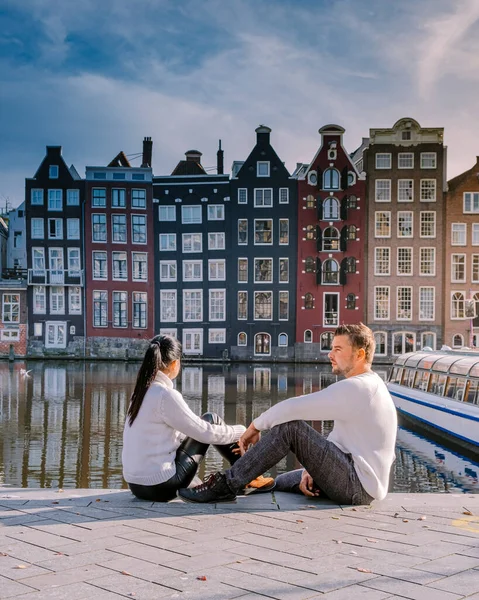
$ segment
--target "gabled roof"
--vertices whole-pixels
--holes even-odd
[[[200,163],[190,160],[181,160],[172,172],[171,175],[205,175],[206,172]]]
[[[111,167],[132,167],[123,151],[120,151],[116,157],[106,166]]]
[[[450,191],[462,183],[462,182],[467,180],[471,175],[475,175],[479,178],[479,155],[476,160],[476,164],[473,167],[451,179],[447,182],[449,191]]]

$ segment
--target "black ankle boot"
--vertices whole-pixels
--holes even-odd
[[[179,497],[188,502],[208,503],[225,502],[236,500],[236,494],[229,488],[225,475],[219,472],[210,475],[202,484],[193,488],[183,488],[178,491]]]

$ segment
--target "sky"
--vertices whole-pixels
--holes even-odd
[[[424,127],[445,127],[449,179],[473,166],[479,153],[479,0],[201,0],[135,0],[1,0],[0,21],[0,209],[7,199],[15,207],[23,201],[25,178],[33,176],[44,156],[46,145],[62,145],[64,159],[84,176],[84,167],[106,165],[121,149],[128,155],[140,154],[144,135],[153,138],[153,173],[168,175],[190,147],[202,151],[204,168],[214,168],[219,138],[225,152],[225,167],[228,172],[233,160],[245,160],[255,143],[255,128],[262,123],[272,128],[271,143],[291,172],[298,162],[311,162],[320,142],[318,129],[329,122],[344,126],[346,150],[353,151],[372,128],[390,127],[403,116],[415,118]]]

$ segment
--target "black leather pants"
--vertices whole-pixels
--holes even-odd
[[[166,502],[176,497],[176,493],[178,489],[188,487],[195,476],[198,468],[205,455],[209,445],[198,441],[188,437],[181,444],[176,453],[175,461],[176,467],[176,473],[168,480],[160,484],[149,486],[128,483],[131,492],[140,499],[158,502]],[[223,458],[226,458],[231,465],[239,459],[240,455],[233,453],[233,449],[238,448],[237,442],[229,445],[214,445]],[[201,418],[212,424],[224,424],[224,421],[215,413],[205,413]]]

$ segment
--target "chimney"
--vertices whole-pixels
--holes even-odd
[[[261,125],[255,130],[257,134],[257,143],[262,143],[266,145],[270,145],[270,136],[271,130],[268,126]]]
[[[151,137],[145,137],[143,141],[143,150],[142,161],[141,168],[151,168],[152,160],[152,149],[153,143]]]
[[[190,150],[185,153],[186,159],[186,161],[191,162],[195,162],[199,164],[201,164],[201,159],[202,153],[197,150]]]
[[[221,140],[219,140],[219,148],[217,152],[217,174],[224,174],[224,152],[221,147]]]

